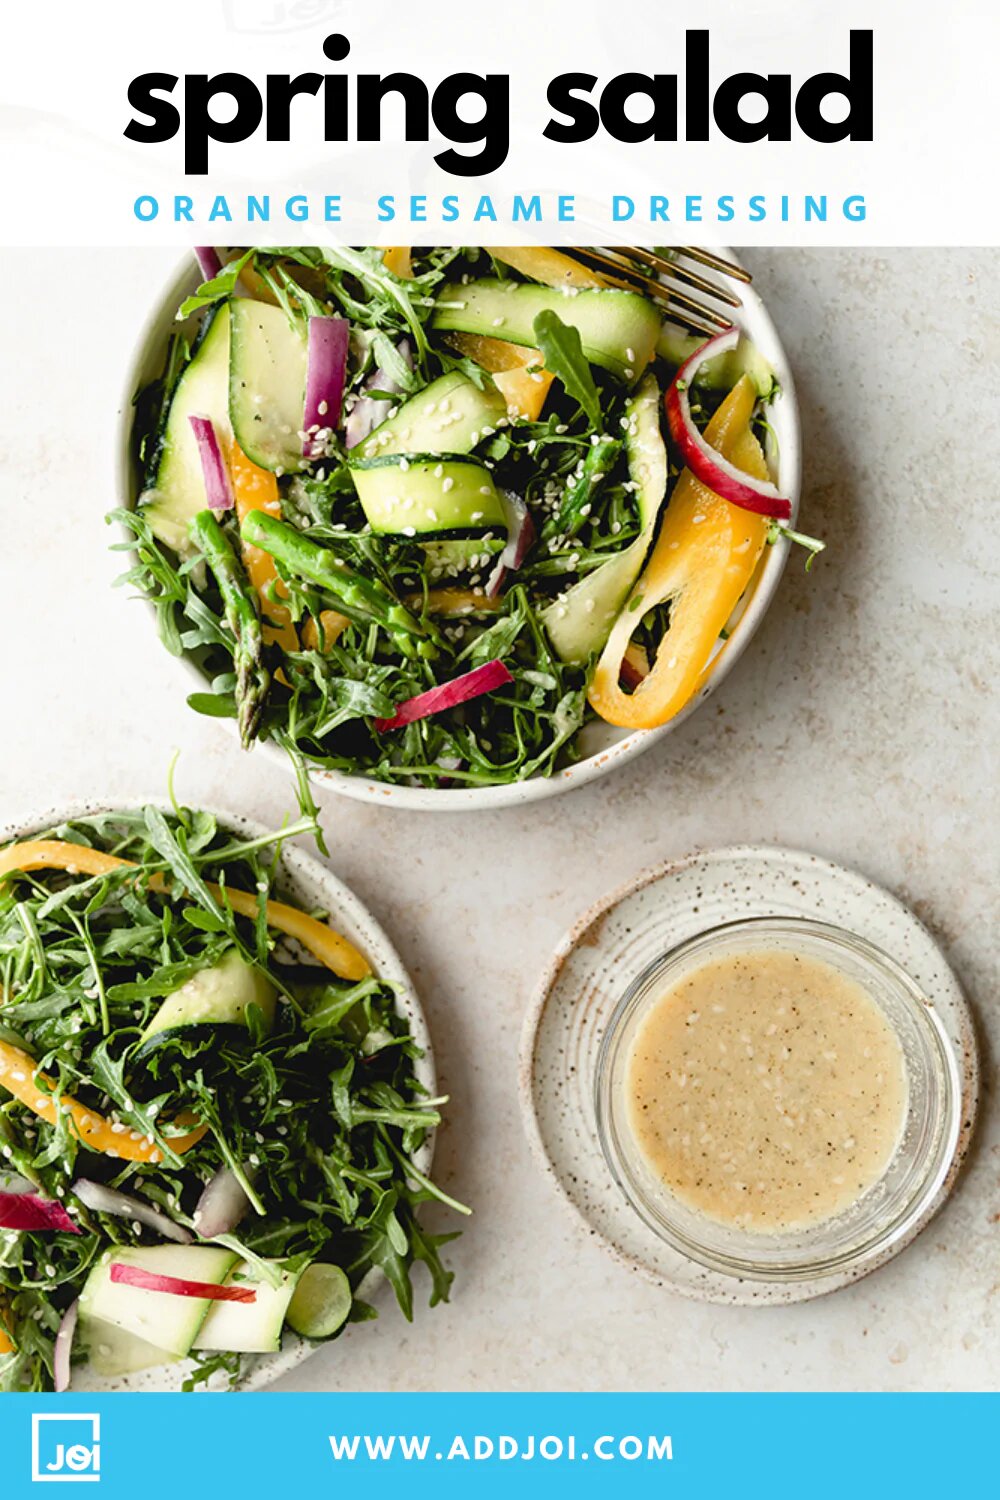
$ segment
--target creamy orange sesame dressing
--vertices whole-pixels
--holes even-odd
[[[627,1116],[637,1146],[655,1175],[684,1203],[720,1222],[745,1229],[775,1232],[826,1219],[848,1208],[883,1175],[900,1136],[906,1105],[905,1069],[900,1044],[875,1002],[857,983],[823,961],[785,951],[764,949],[716,959],[691,972],[653,1004],[639,1026],[626,1066]]]

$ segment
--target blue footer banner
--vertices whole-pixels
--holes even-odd
[[[1,1496],[6,1500],[34,1493],[36,1484],[90,1483],[108,1500],[175,1500],[178,1494],[262,1497],[331,1496],[405,1484],[438,1497],[572,1494],[578,1496],[767,1497],[796,1497],[939,1496],[980,1480],[995,1489],[995,1442],[1000,1406],[994,1395],[430,1394],[332,1394],[249,1395],[241,1399],[142,1395],[101,1397],[9,1396],[0,1403]]]

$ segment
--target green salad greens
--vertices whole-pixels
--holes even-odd
[[[238,719],[244,745],[263,737],[285,745],[299,764],[423,787],[483,787],[551,774],[581,754],[580,730],[595,717],[642,728],[675,711],[707,663],[680,652],[673,695],[647,693],[637,719],[595,690],[595,673],[616,619],[642,597],[644,573],[683,466],[669,447],[662,396],[690,347],[649,296],[589,279],[557,252],[430,247],[405,252],[325,246],[252,250],[235,256],[182,302],[161,377],[137,395],[134,429],[135,507],[114,514],[133,536],[128,580],[155,604],[164,644],[198,662],[207,683],[188,700],[201,713]],[[702,428],[736,382],[750,382],[753,429],[763,436],[765,407],[777,391],[771,370],[750,343],[707,367],[691,411]],[[672,625],[670,602],[650,613],[637,610],[632,668],[621,661],[623,692],[633,692]],[[741,570],[749,580],[762,549],[785,529],[777,525],[755,530]]]
[[[287,838],[316,829],[305,819],[268,838],[241,837],[204,812],[146,809],[78,819],[0,852],[0,1390],[46,1390],[65,1386],[70,1359],[111,1377],[190,1354],[182,1377],[187,1389],[217,1371],[236,1381],[246,1355],[277,1350],[285,1323],[319,1338],[375,1313],[358,1291],[373,1268],[384,1272],[407,1319],[413,1309],[412,1267],[422,1261],[430,1275],[431,1303],[447,1299],[451,1278],[438,1252],[450,1235],[431,1234],[418,1220],[422,1205],[434,1198],[458,1207],[433,1185],[418,1163],[444,1099],[430,1098],[419,1080],[419,1053],[391,986],[318,914],[281,904],[281,846]],[[173,1282],[220,1283],[207,1298],[114,1284],[118,1263]],[[317,1294],[337,1282],[339,1306],[316,1315]]]

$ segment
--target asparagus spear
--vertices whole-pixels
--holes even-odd
[[[331,550],[312,541],[292,526],[258,510],[251,510],[244,518],[240,532],[244,540],[270,554],[288,574],[307,579],[322,589],[346,615],[376,622],[385,628],[405,656],[430,659],[437,655],[438,648],[421,623],[379,579],[366,577],[348,565]]]
[[[234,664],[236,675],[235,695],[239,728],[243,747],[249,748],[258,731],[271,680],[263,659],[264,645],[257,594],[250,588],[241,564],[212,512],[207,509],[195,515],[189,526],[190,537],[199,548],[218,585],[225,609],[225,617],[235,639]]]
[[[589,508],[598,489],[618,458],[622,445],[618,439],[604,437],[588,448],[579,477],[565,491],[559,511],[546,522],[542,530],[541,540],[548,540],[555,536],[574,536],[580,531],[589,513]]]

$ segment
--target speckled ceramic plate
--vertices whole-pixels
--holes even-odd
[[[695,1299],[734,1304],[798,1302],[835,1290],[884,1263],[914,1238],[945,1200],[953,1184],[971,1136],[977,1101],[978,1074],[973,1024],[960,985],[928,931],[901,902],[861,876],[810,854],[774,848],[737,847],[689,857],[648,870],[587,913],[560,944],[526,1017],[521,1056],[522,1105],[529,1140],[543,1168],[589,1234],[599,1236],[620,1261],[664,1287]],[[700,1266],[663,1242],[635,1213],[616,1184],[598,1143],[594,1101],[596,1063],[602,1037],[618,999],[649,963],[682,942],[719,924],[757,916],[807,916],[859,934],[894,959],[920,988],[940,1020],[959,1082],[962,1108],[946,1172],[924,1211],[892,1248],[852,1269],[840,1269],[808,1282],[745,1280]]]
[[[283,897],[308,909],[326,911],[330,923],[366,955],[375,973],[396,986],[397,1009],[408,1021],[411,1033],[424,1054],[415,1065],[415,1074],[433,1099],[437,1092],[433,1052],[425,1017],[413,984],[389,939],[368,909],[319,859],[294,846],[286,845],[281,858],[278,888]],[[97,1377],[84,1366],[74,1368],[72,1391],[177,1391],[189,1368],[186,1362],[151,1368],[113,1381]],[[301,1339],[286,1330],[281,1350],[277,1354],[247,1357],[239,1390],[262,1389],[324,1347]],[[0,845],[58,827],[62,823],[114,808],[142,806],[151,803],[169,811],[157,797],[115,802],[90,802],[34,813],[15,826],[0,829]],[[222,826],[241,837],[259,837],[271,831],[257,822],[218,808],[207,808]],[[356,1295],[368,1302],[377,1299],[386,1282],[382,1272],[376,1268],[360,1283]],[[342,1357],[348,1357],[354,1339],[373,1336],[370,1326],[362,1324],[347,1329],[336,1342]],[[434,1139],[431,1135],[414,1158],[419,1169],[427,1174],[433,1161]]]
[[[749,587],[734,612],[725,644],[718,650],[703,688],[673,720],[656,729],[627,732],[596,720],[584,727],[579,740],[580,758],[551,776],[486,787],[427,788],[398,784],[314,767],[310,774],[317,785],[352,798],[388,807],[438,812],[481,811],[542,800],[586,784],[629,762],[680,726],[720,684],[742,654],[764,617],[778,586],[790,545],[783,537],[765,551]],[[176,310],[183,298],[195,290],[201,279],[192,256],[187,256],[167,285],[156,292],[146,326],[139,332],[133,362],[128,372],[118,411],[118,503],[126,508],[134,507],[141,484],[133,453],[134,394],[162,372],[168,338],[176,331]],[[793,375],[781,341],[765,305],[752,286],[739,287],[742,305],[732,314],[774,368],[782,393],[766,410],[775,441],[768,455],[783,493],[792,501],[791,525],[796,523],[801,485],[801,425]],[[177,658],[192,691],[205,689],[205,676],[192,654]],[[284,750],[265,740],[254,751],[288,775],[289,765]],[[234,721],[219,720],[222,730],[235,735]],[[732,252],[720,246],[718,253],[735,260]],[[125,541],[134,542],[131,532],[122,530]],[[701,275],[715,275],[699,265]]]

